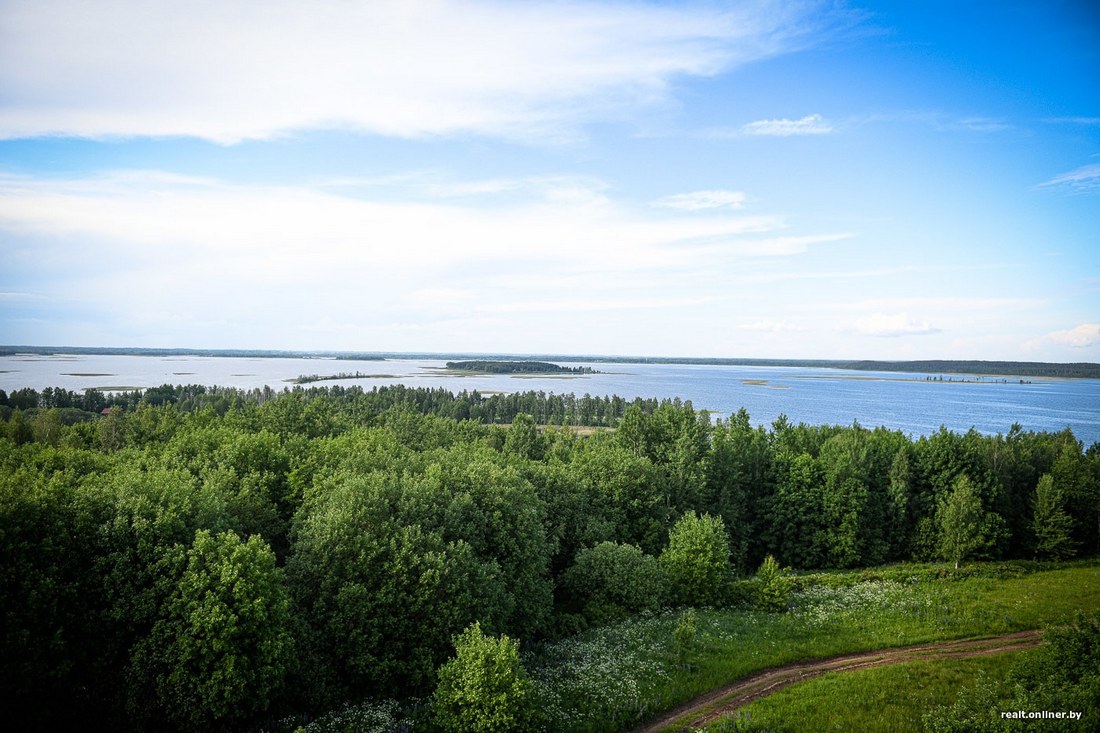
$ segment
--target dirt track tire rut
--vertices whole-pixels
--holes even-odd
[[[1030,630],[989,638],[960,640],[906,647],[882,649],[790,664],[760,671],[748,677],[704,694],[648,723],[634,729],[631,733],[656,733],[669,730],[688,730],[699,727],[789,685],[836,671],[847,671],[925,659],[964,658],[1013,651],[1037,645],[1041,639],[1039,631]]]

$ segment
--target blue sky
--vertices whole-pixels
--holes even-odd
[[[455,2],[315,0],[311,2],[0,0],[0,344],[817,358],[931,358],[1100,361],[1100,10],[1086,2]]]

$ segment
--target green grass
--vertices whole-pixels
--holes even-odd
[[[833,673],[785,688],[744,708],[740,717],[750,725],[744,727],[794,733],[822,731],[862,731],[866,733],[914,733],[922,730],[922,716],[935,706],[952,703],[962,688],[969,685],[981,674],[991,681],[1004,680],[1020,651],[965,659],[922,660],[863,670]],[[710,733],[718,733],[733,726],[719,722],[703,728]]]
[[[897,646],[972,637],[991,636],[1071,621],[1075,611],[1100,611],[1100,565],[1094,562],[1053,566],[977,564],[952,574],[939,566],[904,566],[852,573],[830,573],[799,577],[800,590],[792,597],[795,608],[783,614],[738,610],[699,610],[697,617],[697,643],[686,670],[679,665],[672,633],[679,615],[672,611],[648,618],[637,619],[539,648],[530,655],[528,663],[547,696],[552,719],[547,728],[576,731],[621,731],[712,689],[765,669],[797,661]]]

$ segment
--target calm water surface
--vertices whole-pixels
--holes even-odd
[[[484,393],[527,391],[662,398],[679,397],[724,418],[744,407],[755,424],[769,424],[783,413],[795,423],[883,426],[915,436],[931,434],[943,426],[961,433],[973,427],[988,434],[1005,433],[1017,421],[1028,431],[1059,431],[1068,426],[1087,445],[1100,440],[1100,380],[1033,379],[1022,385],[1018,379],[943,375],[943,381],[929,381],[926,374],[870,372],[812,368],[657,364],[591,364],[603,373],[576,377],[458,376],[440,373],[443,360],[403,359],[360,361],[326,359],[160,356],[64,356],[0,356],[0,389],[60,387],[77,391],[91,387],[107,390],[147,388],[167,383],[233,386],[246,389],[267,386],[280,389],[302,374],[364,373],[369,378],[318,382],[312,386],[358,385],[368,389],[377,385],[405,384],[414,387],[441,387],[452,391],[477,390]]]

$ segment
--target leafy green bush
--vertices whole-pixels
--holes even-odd
[[[697,516],[694,511],[688,511],[670,531],[668,544],[658,560],[668,577],[673,601],[678,604],[701,606],[716,605],[720,602],[730,574],[728,536],[722,519],[705,514]]]
[[[148,636],[137,645],[130,673],[152,682],[151,699],[133,700],[137,713],[154,703],[160,714],[182,729],[207,729],[263,711],[281,684],[290,661],[289,602],[281,575],[269,546],[257,535],[243,541],[230,531],[215,534],[199,529],[186,557],[187,565]]]
[[[459,733],[498,733],[529,730],[533,720],[533,685],[519,659],[518,643],[506,636],[495,638],[485,636],[476,622],[454,639],[457,656],[439,668],[439,681],[433,699],[434,719],[441,730]]]
[[[567,599],[567,606],[579,610],[591,625],[599,625],[620,621],[632,614],[645,611],[655,611],[661,607],[666,593],[666,580],[657,560],[633,545],[603,542],[592,548],[582,550],[571,567],[562,575],[561,588]]]
[[[736,579],[731,578],[725,587],[723,597],[723,606],[728,608],[746,610],[754,609],[758,593],[759,583],[756,578]]]

